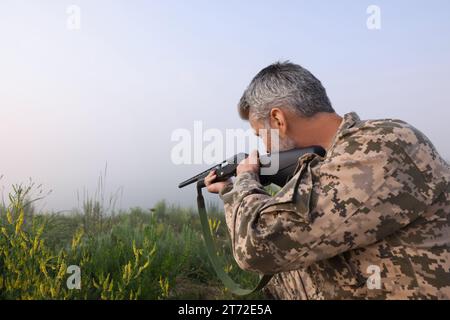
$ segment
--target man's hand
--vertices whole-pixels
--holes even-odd
[[[214,182],[217,177],[217,175],[215,170],[213,170],[205,177],[204,181],[207,188],[208,192],[213,193],[218,193],[224,188],[228,185],[232,183],[231,179],[226,180],[228,181]]]
[[[242,161],[241,161],[236,170],[236,174],[239,175],[240,173],[249,172],[253,172],[257,174],[259,174],[260,167],[259,160],[259,155],[257,150],[255,150],[251,152],[251,154],[247,158]]]
[[[258,174],[260,169],[258,151],[254,150],[249,157],[240,162],[236,170],[236,174],[238,175],[245,172],[254,172]],[[216,170],[212,170],[205,178],[205,184],[209,193],[218,193],[224,188],[228,185],[232,183],[231,179],[226,181],[218,182],[213,182],[217,179],[217,175],[215,171]]]

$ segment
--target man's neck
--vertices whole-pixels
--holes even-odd
[[[299,145],[308,146],[317,145],[315,146],[320,146],[327,150],[331,147],[338,130],[343,120],[344,119],[335,113],[320,113],[309,119],[301,119],[299,124],[294,127],[294,129],[297,127],[299,132],[293,135],[299,137],[298,141],[297,141]]]

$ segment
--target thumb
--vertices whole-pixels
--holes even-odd
[[[254,150],[250,153],[249,160],[249,164],[259,164],[259,154],[258,150]]]

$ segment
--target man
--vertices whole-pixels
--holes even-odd
[[[420,131],[400,120],[377,120],[361,121],[357,114],[349,113],[342,118],[335,113],[320,81],[301,66],[287,62],[273,64],[256,75],[240,100],[239,111],[242,118],[248,120],[257,135],[265,129],[277,129],[278,133],[280,150],[318,145],[327,150],[325,158],[310,153],[300,158],[295,175],[276,195],[270,196],[259,182],[257,152],[239,164],[235,181],[215,182],[215,173],[211,172],[205,181],[210,192],[219,193],[224,202],[227,226],[231,235],[233,254],[239,266],[245,270],[275,275],[264,290],[271,297],[279,299],[450,299],[450,167],[440,156],[432,144]],[[262,138],[269,152],[273,151],[270,136],[265,134]]]

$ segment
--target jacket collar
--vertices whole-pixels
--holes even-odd
[[[330,147],[327,151],[327,156],[331,150],[333,150],[336,144],[348,131],[350,129],[356,125],[357,123],[361,121],[361,120],[357,113],[355,112],[351,112],[344,115],[343,120],[340,125],[334,137]]]

